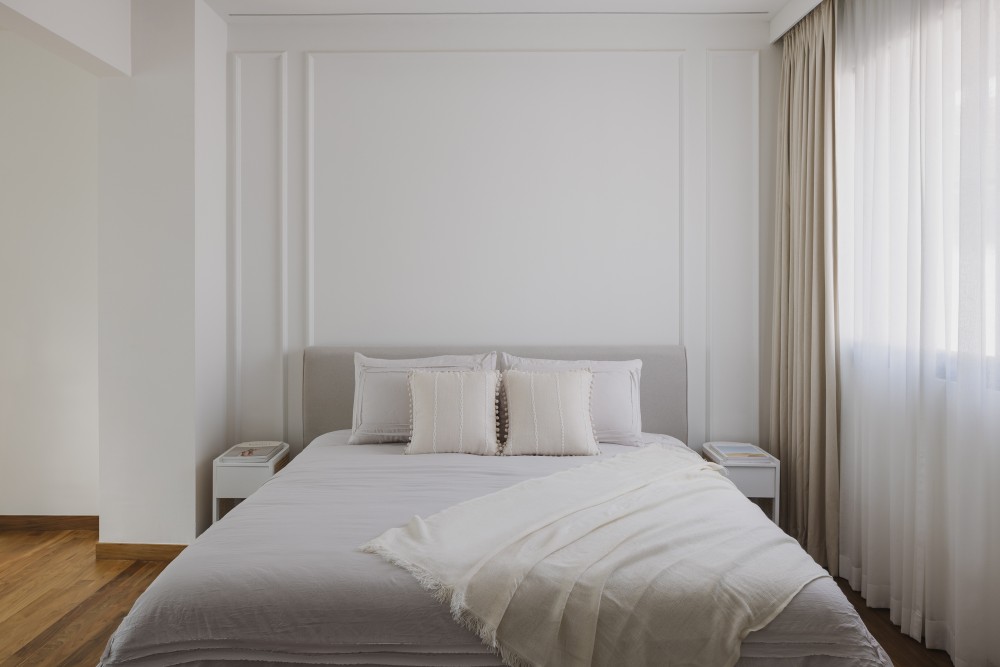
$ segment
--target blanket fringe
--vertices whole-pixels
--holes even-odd
[[[532,663],[512,650],[500,644],[497,639],[497,628],[485,623],[464,605],[464,596],[457,594],[453,588],[445,585],[432,574],[423,568],[397,556],[384,545],[375,540],[362,546],[361,551],[381,556],[386,561],[407,571],[415,578],[421,587],[433,594],[436,600],[448,606],[454,620],[480,638],[483,644],[499,657],[503,663],[509,667],[536,667]]]

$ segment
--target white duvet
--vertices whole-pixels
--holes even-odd
[[[454,505],[540,477],[636,451],[633,447],[602,445],[602,457],[490,457],[455,454],[403,456],[403,445],[346,445],[350,431],[340,431],[320,437],[258,491],[203,534],[163,571],[137,602],[110,641],[101,664],[107,667],[162,667],[181,664],[192,667],[343,665],[496,666],[501,662],[478,637],[454,621],[450,613],[407,572],[357,548],[389,528],[405,524],[414,514],[427,517]],[[826,576],[807,585],[770,624],[743,640],[738,667],[886,667],[890,664],[836,584]],[[763,516],[763,512],[736,494],[731,504]],[[669,443],[683,451],[683,445],[666,436],[647,436],[647,441]]]
[[[453,616],[496,649],[508,665],[571,667],[594,665],[678,665],[730,667],[738,661],[743,638],[770,622],[807,583],[829,575],[755,507],[731,496],[740,494],[720,473],[718,466],[704,461],[687,448],[653,446],[533,480],[450,507],[426,519],[416,517],[365,545],[365,549],[405,568],[449,605]]]

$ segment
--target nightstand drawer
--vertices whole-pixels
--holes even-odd
[[[727,470],[730,479],[744,495],[750,498],[775,498],[777,467],[749,467],[727,466]]]
[[[269,466],[218,466],[215,472],[216,476],[215,483],[215,496],[219,498],[247,498],[270,478],[273,474]]]

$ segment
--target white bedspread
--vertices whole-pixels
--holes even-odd
[[[498,650],[507,664],[582,667],[589,665],[672,665],[733,666],[739,659],[742,639],[771,621],[807,583],[828,575],[793,540],[773,525],[755,506],[731,498],[740,493],[710,464],[687,449],[653,446],[544,477],[528,480],[498,492],[455,505],[428,518],[414,517],[406,526],[391,529],[364,547],[407,569],[425,586],[450,604],[453,616]]]
[[[458,454],[403,456],[403,445],[346,446],[350,431],[338,431],[319,438],[252,496],[210,528],[170,564],[142,596],[111,639],[101,664],[107,667],[162,667],[181,664],[191,667],[281,667],[314,665],[499,666],[499,659],[471,632],[454,622],[447,608],[435,600],[407,572],[357,548],[390,526],[404,525],[413,515],[430,516],[453,505],[535,478],[592,463],[596,457],[487,457]],[[770,624],[745,638],[738,667],[889,667],[888,661],[834,581],[824,577],[808,584]],[[632,447],[602,445],[603,459],[635,451]],[[764,515],[743,498],[733,496],[733,504]],[[678,441],[662,436],[648,436],[648,442],[674,442]]]

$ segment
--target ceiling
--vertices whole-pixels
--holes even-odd
[[[759,15],[762,20],[770,20],[789,0],[207,0],[208,4],[229,21],[256,21],[275,16],[322,16],[387,14],[588,14],[668,14]]]

